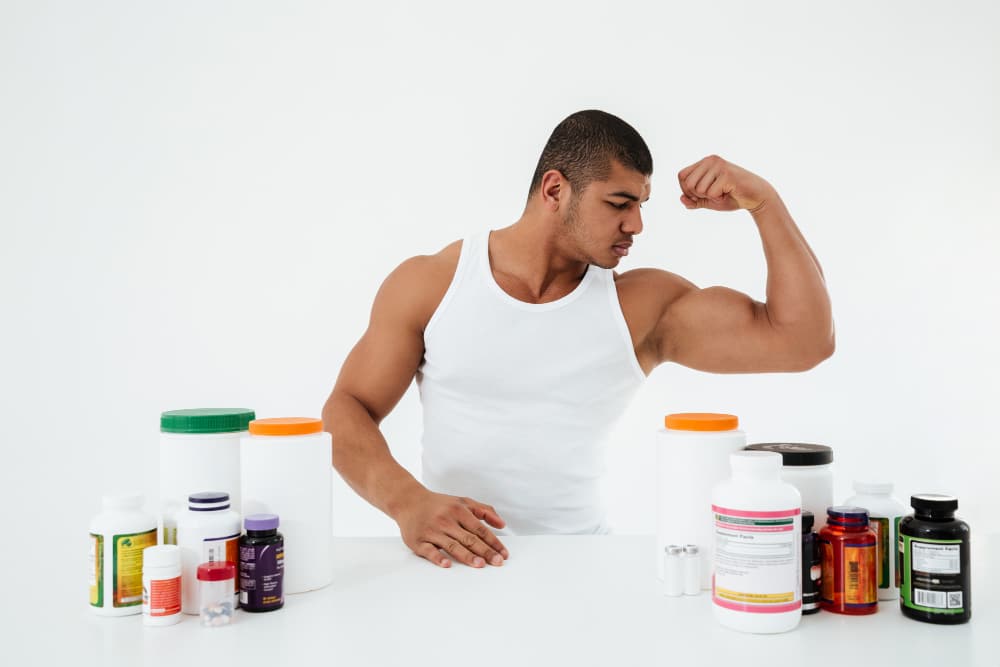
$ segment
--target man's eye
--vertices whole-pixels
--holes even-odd
[[[630,202],[625,202],[621,204],[616,204],[609,202],[613,207],[619,210],[624,210],[628,207]]]

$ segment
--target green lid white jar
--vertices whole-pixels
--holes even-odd
[[[233,507],[240,507],[240,438],[247,433],[248,424],[256,417],[253,410],[241,408],[199,408],[169,411],[161,414],[160,458],[160,501],[162,528],[162,544],[176,544],[176,524],[178,515],[187,510],[189,495],[209,489],[229,493]]]

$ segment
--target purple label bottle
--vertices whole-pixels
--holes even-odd
[[[240,537],[239,548],[240,607],[247,612],[264,612],[280,609],[283,605],[283,570],[284,566],[283,537],[277,530],[279,523],[278,515],[271,514],[254,514],[246,517],[244,525],[246,532]]]

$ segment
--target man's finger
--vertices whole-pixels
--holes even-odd
[[[504,558],[503,553],[506,549],[497,537],[476,517],[475,513],[470,511],[465,517],[459,519],[459,527],[475,537],[475,544],[470,548],[481,556],[494,566],[502,565]]]
[[[480,568],[485,567],[486,563],[483,558],[475,554],[464,546],[460,540],[443,532],[434,537],[434,541],[442,549],[457,561],[474,568]]]
[[[695,198],[697,194],[695,190],[698,183],[701,179],[711,168],[711,164],[706,161],[701,161],[682,181],[681,186],[683,191],[690,197]]]
[[[702,176],[694,188],[697,196],[708,197],[709,189],[717,182],[721,175],[718,169],[710,169]]]
[[[450,560],[443,555],[438,547],[431,543],[427,542],[422,542],[414,552],[434,564],[444,568],[449,568],[451,564]]]

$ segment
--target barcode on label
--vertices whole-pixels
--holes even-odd
[[[856,561],[852,561],[848,563],[849,567],[849,586],[856,589],[859,587],[860,563]]]
[[[946,608],[947,604],[946,593],[938,591],[931,591],[920,589],[914,589],[914,600],[916,604],[923,606],[935,608]]]

